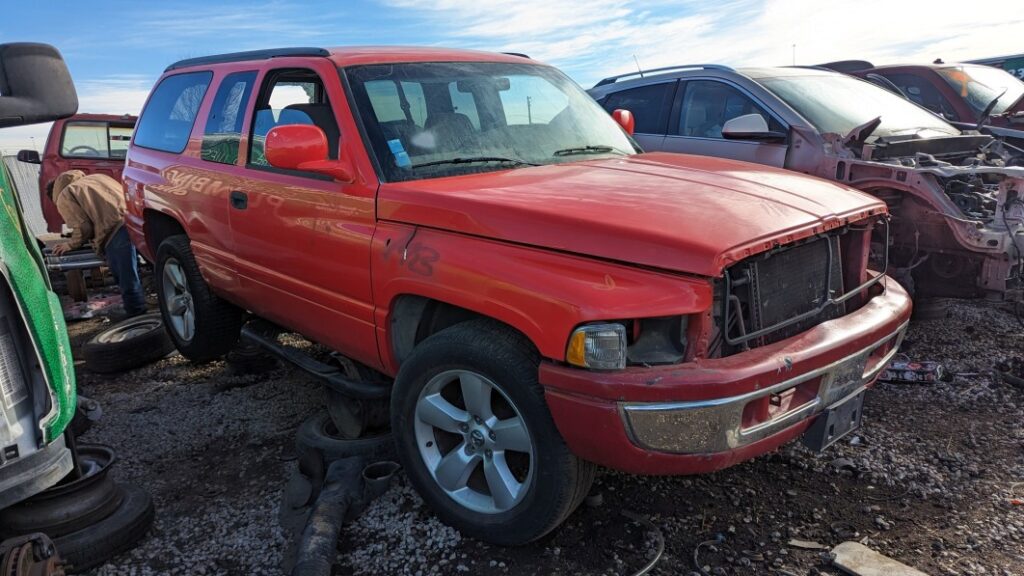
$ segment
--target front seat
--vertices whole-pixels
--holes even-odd
[[[470,120],[465,114],[453,112],[436,113],[429,116],[425,121],[424,130],[434,132],[435,151],[453,151],[465,148],[466,144],[474,142],[476,133]]]

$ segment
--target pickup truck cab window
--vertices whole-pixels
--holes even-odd
[[[356,66],[343,69],[350,83],[356,111],[366,130],[370,148],[385,181],[405,181],[501,170],[513,168],[633,154],[636,149],[623,131],[593,100],[561,73],[547,66],[491,62],[430,62]],[[413,114],[421,93],[425,117]]]
[[[133,130],[131,126],[113,126],[105,122],[67,122],[65,126],[60,152],[63,158],[124,159]]]

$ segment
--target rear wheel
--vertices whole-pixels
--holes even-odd
[[[392,396],[392,429],[396,432],[398,455],[414,487],[443,520],[472,537],[502,545],[520,545],[538,539],[557,527],[577,507],[593,481],[594,465],[574,457],[556,429],[537,379],[538,355],[522,336],[500,323],[482,320],[462,323],[435,334],[419,345],[401,367]]]
[[[191,250],[188,236],[174,234],[161,243],[157,252],[156,280],[159,303],[165,325],[180,353],[194,362],[209,361],[223,356],[233,348],[238,340],[243,318],[242,310],[214,295],[203,278]]]

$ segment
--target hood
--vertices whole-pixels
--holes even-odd
[[[53,184],[51,200],[55,202],[65,188],[79,179],[86,176],[85,172],[78,170],[69,170],[58,175]]]
[[[851,188],[788,171],[747,163],[708,157],[661,153],[653,153],[619,158],[587,161],[444,178],[383,184],[378,194],[378,216],[383,219],[629,263],[706,276],[719,276],[725,266],[755,253],[885,211],[884,203]]]

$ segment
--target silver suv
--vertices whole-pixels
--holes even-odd
[[[588,92],[608,111],[629,110],[635,119],[635,139],[647,151],[665,151],[730,158],[780,167],[845,183],[885,200],[893,217],[891,273],[919,295],[940,296],[1004,295],[1019,300],[1024,265],[1024,152],[986,135],[960,130],[923,108],[863,80],[830,71],[808,68],[763,68],[735,70],[721,65],[686,65],[615,76],[602,80]],[[886,239],[876,238],[878,249]]]

